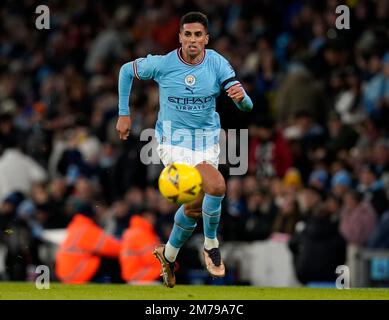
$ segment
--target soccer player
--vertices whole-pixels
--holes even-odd
[[[212,277],[224,277],[225,269],[219,249],[217,233],[221,212],[221,203],[226,191],[225,181],[218,169],[220,122],[219,115],[215,110],[217,97],[223,88],[241,111],[250,111],[254,105],[236,77],[233,69],[226,59],[213,50],[205,49],[209,40],[207,16],[199,12],[189,12],[181,18],[180,25],[179,40],[181,47],[165,55],[149,55],[145,58],[139,58],[123,65],[120,70],[118,87],[119,93],[119,115],[116,128],[121,139],[126,140],[131,128],[129,97],[134,77],[141,80],[153,79],[158,83],[160,92],[159,102],[160,108],[156,125],[157,152],[165,166],[174,162],[183,162],[196,167],[202,176],[203,184],[203,192],[194,202],[183,205],[176,212],[172,231],[167,244],[158,246],[153,253],[161,263],[164,284],[168,287],[174,287],[176,281],[174,271],[176,257],[180,249],[193,232],[197,224],[197,220],[202,214],[204,227],[204,260],[208,271]]]

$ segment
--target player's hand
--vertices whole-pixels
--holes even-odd
[[[241,84],[237,84],[232,86],[228,89],[226,91],[229,97],[236,103],[238,103],[244,99],[245,93]]]
[[[122,140],[127,140],[128,137],[130,132],[131,126],[131,121],[130,116],[119,116],[118,119],[116,127],[116,129],[119,135],[119,138]]]

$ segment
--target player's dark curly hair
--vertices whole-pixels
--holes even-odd
[[[208,31],[208,19],[206,15],[200,12],[190,12],[182,16],[182,17],[180,21],[180,29],[182,29],[184,24],[191,23],[199,23],[203,25],[206,31],[207,29]]]

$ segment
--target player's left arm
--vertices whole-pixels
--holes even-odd
[[[240,110],[245,111],[251,111],[253,107],[253,104],[251,99],[247,93],[245,91],[242,85],[239,82],[229,87],[226,91],[229,97],[233,100],[235,104]]]
[[[235,104],[240,110],[245,111],[251,111],[253,107],[253,104],[251,99],[244,89],[240,82],[236,78],[235,71],[229,63],[224,57],[220,56],[219,63],[219,77],[220,83],[222,87],[227,93],[229,97],[233,100]]]

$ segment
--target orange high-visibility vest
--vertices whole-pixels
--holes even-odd
[[[67,283],[81,284],[89,281],[94,276],[100,265],[101,260],[101,256],[113,258],[118,257],[121,245],[120,241],[111,236],[104,233],[103,229],[93,222],[93,220],[81,214],[77,214],[73,218],[67,228],[67,234],[65,239],[61,244],[56,256],[56,263],[55,267],[57,278],[61,281]]]
[[[125,232],[122,239],[122,246],[119,257],[120,261],[122,276],[123,279],[128,282],[149,282],[157,280],[160,277],[161,267],[159,262],[152,253],[155,248],[159,243],[158,237],[152,225],[145,219],[140,216],[136,215],[130,219],[129,227]]]

